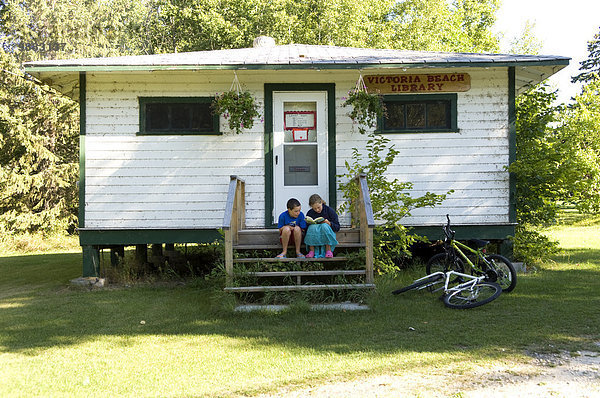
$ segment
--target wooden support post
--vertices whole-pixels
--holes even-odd
[[[366,274],[365,279],[366,283],[373,283],[374,279],[373,237],[374,220],[371,201],[365,174],[361,174],[356,179],[359,190],[359,194],[357,210],[359,215],[360,231],[360,242],[365,245],[366,261],[365,268]]]
[[[239,230],[245,227],[245,182],[232,174],[230,178],[229,188],[223,222],[223,229],[225,233],[225,257],[226,277],[227,285],[230,286],[233,281],[233,246],[239,242]]]
[[[233,245],[232,232],[230,228],[225,231],[225,256],[226,278],[226,285],[231,286],[233,279]]]
[[[110,249],[111,266],[117,266],[119,263],[119,257],[122,258],[124,257],[124,247],[122,246],[113,246]]]
[[[369,284],[374,283],[374,266],[373,243],[373,228],[367,228],[367,233],[365,250],[366,260],[366,269],[365,282]]]
[[[238,225],[239,229],[246,229],[245,214],[245,184],[242,180],[238,180],[238,199],[239,203],[238,208],[238,214],[239,220]]]
[[[152,244],[151,249],[152,256],[154,256],[159,257],[163,255],[163,248],[162,244]]]
[[[99,248],[96,246],[83,246],[83,262],[82,277],[100,277],[100,263]]]
[[[146,244],[139,244],[141,245],[136,245],[136,251],[135,258],[138,263],[142,264],[146,264],[148,261],[148,257],[147,255],[148,249]]]
[[[508,239],[504,239],[500,242],[499,246],[499,250],[500,254],[506,257],[512,261],[514,260],[513,251],[514,247],[513,246],[513,242]]]

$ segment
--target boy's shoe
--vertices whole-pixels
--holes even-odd
[[[286,255],[282,253],[280,253],[280,254],[276,256],[276,258],[285,259],[286,257]]]
[[[334,256],[332,252],[333,251],[326,251],[325,257],[328,258],[333,258]]]
[[[305,258],[306,256],[301,253],[298,253],[296,257],[299,258]]]
[[[314,251],[311,250],[305,257],[308,258],[314,258],[315,254]]]

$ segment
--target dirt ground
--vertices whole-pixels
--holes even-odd
[[[600,356],[598,352],[581,351],[577,353],[544,354],[528,353],[532,360],[527,364],[496,365],[490,368],[482,368],[460,374],[451,373],[447,374],[413,373],[375,376],[348,381],[323,384],[297,390],[283,389],[273,394],[261,395],[260,398],[290,397],[295,398],[317,397],[321,398],[362,397],[484,397],[590,397],[600,397]]]

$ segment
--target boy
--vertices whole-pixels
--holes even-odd
[[[280,214],[278,222],[278,226],[280,233],[280,239],[283,248],[281,253],[275,257],[280,258],[286,258],[288,245],[289,241],[292,236],[294,240],[297,258],[306,258],[301,252],[302,237],[303,232],[307,227],[304,214],[301,211],[301,206],[299,200],[292,198],[287,201],[287,210]]]

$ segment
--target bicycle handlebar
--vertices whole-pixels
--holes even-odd
[[[450,221],[449,214],[446,215],[447,219],[447,225],[443,227],[443,229],[447,238],[449,239],[453,239],[455,234],[455,231],[450,228]]]

